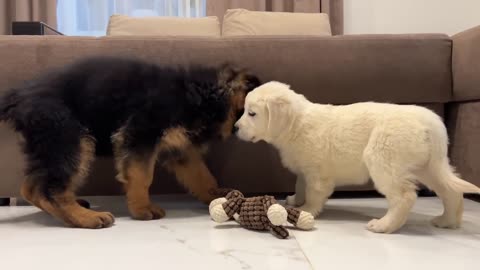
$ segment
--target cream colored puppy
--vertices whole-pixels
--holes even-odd
[[[417,183],[422,183],[434,191],[443,200],[444,210],[442,215],[431,220],[435,226],[445,228],[458,228],[461,223],[463,208],[463,193],[480,193],[479,188],[457,177],[450,166],[447,154],[448,139],[445,126],[440,118],[430,110],[417,106],[397,105],[368,102],[342,106],[325,105],[311,103],[302,95],[296,93],[287,85],[277,82],[270,82],[258,87],[246,96],[245,112],[236,124],[237,134],[241,139],[254,142],[263,140],[275,146],[279,151],[283,165],[297,175],[296,194],[287,198],[287,203],[298,206],[316,216],[321,212],[324,205],[336,186],[347,185],[361,185],[372,179],[377,190],[386,196],[389,206],[386,215],[379,219],[373,219],[367,225],[368,230],[381,233],[390,233],[399,229],[406,221],[408,214],[416,199]]]

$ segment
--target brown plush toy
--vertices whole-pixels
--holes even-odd
[[[219,198],[211,202],[209,208],[210,214],[213,220],[220,223],[233,218],[245,228],[253,230],[269,230],[276,236],[282,239],[288,238],[289,234],[287,230],[283,226],[287,221],[299,229],[308,230],[312,229],[314,225],[314,217],[309,213],[293,208],[285,208],[279,204],[272,196],[262,196],[247,198],[239,191],[233,190],[223,198]]]

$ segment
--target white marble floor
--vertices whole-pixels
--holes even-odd
[[[391,235],[374,234],[364,229],[366,222],[373,217],[381,217],[387,205],[384,199],[342,199],[330,200],[325,211],[317,221],[315,230],[308,232],[290,230],[292,236],[287,240],[278,240],[268,233],[253,232],[239,228],[234,222],[220,226],[209,219],[206,207],[186,198],[159,197],[154,199],[167,210],[167,217],[161,220],[144,222],[131,220],[128,216],[122,197],[87,198],[97,208],[112,211],[117,217],[115,225],[111,228],[99,230],[90,230],[67,228],[47,215],[30,206],[20,206],[0,207],[0,269],[65,269],[74,270],[117,269],[141,270],[154,269],[219,269],[223,270],[246,269],[296,269],[317,269],[321,270],[334,269],[410,269],[478,269],[480,265],[480,203],[467,200],[465,204],[464,227],[459,230],[436,229],[428,224],[432,216],[440,214],[442,210],[440,201],[435,198],[422,198],[418,200],[406,226],[398,233]]]

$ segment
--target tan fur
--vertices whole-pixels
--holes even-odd
[[[124,186],[126,190],[128,208],[133,218],[144,220],[148,220],[161,218],[165,215],[165,211],[161,208],[151,203],[149,196],[149,188],[152,183],[155,165],[155,155],[143,160],[130,160],[125,167],[126,179]]]
[[[28,176],[23,182],[21,186],[20,193],[23,198],[28,202],[40,208],[41,208],[39,203],[37,203],[36,194],[36,186],[34,185],[34,181],[32,180],[33,176]]]
[[[242,109],[244,105],[246,94],[246,78],[244,73],[240,73],[230,84],[230,107],[228,113],[227,118],[224,122],[221,127],[221,132],[222,138],[226,139],[231,135],[232,127],[236,120],[236,112]]]
[[[218,85],[224,88],[225,90],[227,84],[232,78],[235,74],[236,72],[230,67],[226,66],[222,68],[221,68],[219,72],[218,73]]]
[[[237,74],[237,75],[232,81],[230,85],[231,88],[236,92],[241,92],[246,93],[248,81],[247,82],[247,77],[245,72],[241,72]],[[240,106],[243,106],[243,102],[242,105]]]
[[[207,203],[216,198],[219,194],[216,194],[218,187],[216,180],[210,172],[197,149],[191,147],[186,152],[186,156],[185,160],[179,161],[172,161],[166,164],[166,167],[170,170],[175,173],[178,181],[182,184],[196,197],[201,201]]]
[[[163,135],[160,142],[157,146],[158,150],[157,149],[158,152],[164,150],[179,149],[177,150],[186,149],[189,145],[190,147],[191,143],[188,137],[187,132],[184,127],[177,127],[175,128],[171,128],[166,130]]]
[[[232,131],[232,127],[236,120],[235,110],[232,106],[229,110],[226,121],[222,124],[221,129],[221,135],[224,140],[230,136],[231,136]]]
[[[90,171],[90,167],[94,160],[95,156],[95,140],[90,137],[82,137],[80,143],[80,152],[78,170],[76,174],[72,178],[72,185],[74,185],[73,189],[76,190],[84,181]]]
[[[112,214],[107,212],[98,212],[84,208],[77,203],[75,195],[73,191],[68,191],[53,197],[54,203],[51,202],[43,198],[39,197],[39,203],[42,209],[43,209],[55,217],[65,222],[69,225],[77,227],[95,229],[109,227],[114,223],[114,218]]]
[[[124,150],[123,152],[122,146],[124,142],[124,127],[121,127],[116,133],[112,135],[111,140],[112,138],[113,151],[115,162],[115,167],[117,171],[117,173],[116,177],[119,182],[126,183],[126,179],[124,171],[124,167],[125,160],[128,154]]]
[[[21,194],[24,199],[62,221],[69,225],[77,227],[94,229],[108,227],[114,223],[114,218],[112,214],[107,212],[98,212],[87,209],[78,204],[74,193],[77,187],[88,173],[89,168],[94,158],[94,141],[90,138],[81,138],[80,145],[79,164],[77,173],[73,175],[69,186],[63,193],[55,194],[51,200],[47,200],[41,192],[39,192],[34,180],[36,176],[32,175],[28,176],[22,185],[21,190]]]
[[[126,192],[128,208],[133,218],[143,220],[148,220],[161,218],[165,215],[165,211],[161,208],[151,203],[149,195],[149,188],[152,183],[154,174],[156,159],[159,151],[166,148],[180,146],[185,143],[185,129],[174,129],[166,132],[161,141],[153,151],[150,156],[144,157],[133,156],[122,148],[124,141],[124,127],[122,127],[112,137],[115,160],[115,166],[117,170],[117,180],[123,183]]]

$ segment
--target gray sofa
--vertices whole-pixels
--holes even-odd
[[[133,56],[166,65],[183,65],[199,64],[216,66],[226,61],[253,71],[264,81],[279,80],[288,83],[315,102],[342,104],[364,101],[390,102],[404,104],[418,104],[431,108],[445,119],[451,138],[451,155],[454,163],[465,179],[480,186],[480,26],[451,37],[439,34],[393,35],[362,35],[323,37],[292,37],[286,36],[270,37],[205,38],[107,37],[15,36],[0,36],[0,93],[52,67],[58,67],[89,55],[124,55]],[[206,158],[212,171],[222,186],[237,188],[245,192],[262,193],[292,192],[294,185],[293,176],[281,166],[276,151],[264,143],[250,144],[233,139],[214,144]],[[0,124],[0,197],[17,197],[22,179],[23,157],[17,144],[19,138],[6,125]],[[122,193],[121,186],[114,178],[112,159],[98,159],[94,166],[92,175],[80,194],[105,195]],[[182,192],[171,175],[159,169],[156,174],[152,193],[173,193]],[[347,190],[371,189],[371,186],[359,187],[342,187]]]

